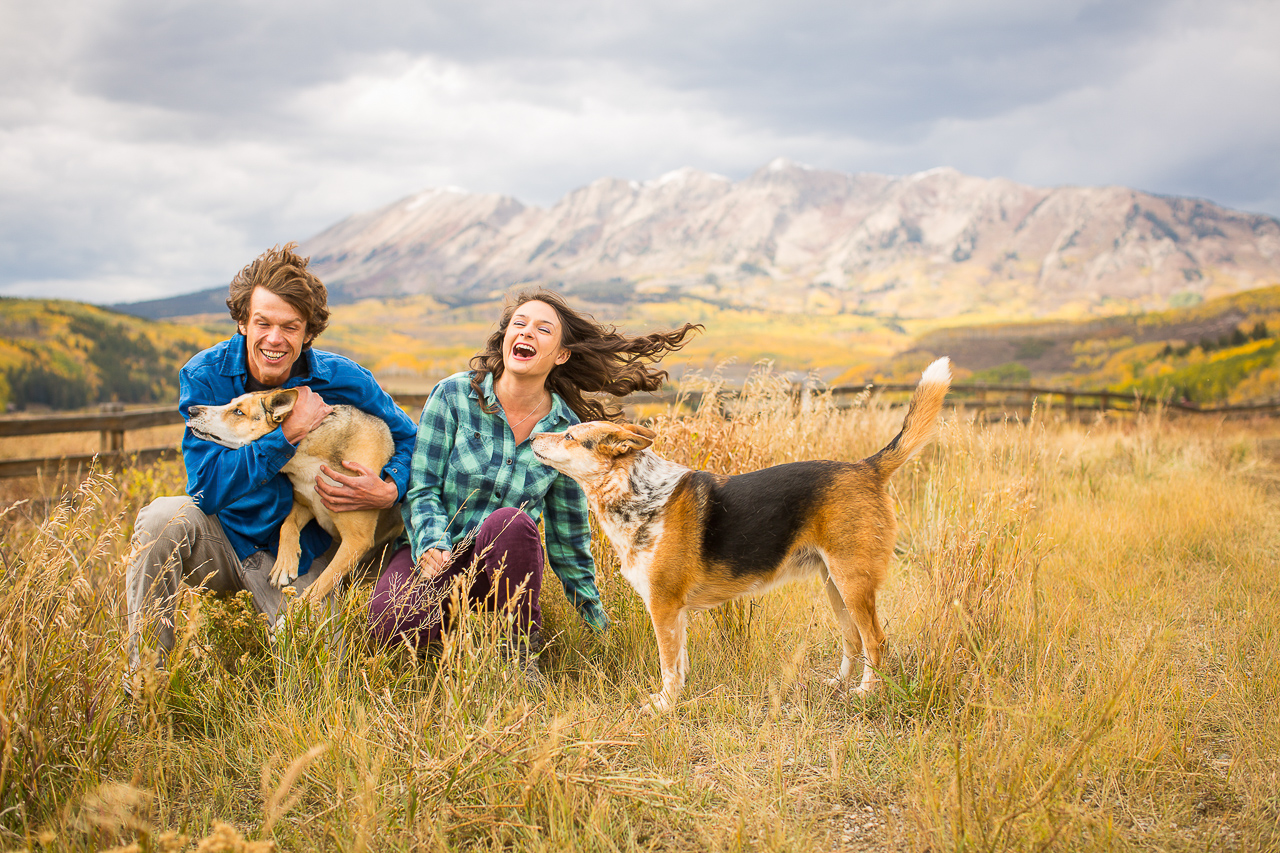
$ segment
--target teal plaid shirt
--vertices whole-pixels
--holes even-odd
[[[429,549],[450,550],[496,510],[506,507],[521,507],[534,521],[543,520],[548,562],[583,619],[598,631],[608,625],[595,582],[595,565],[591,554],[587,501],[578,483],[536,460],[529,440],[516,447],[513,435],[500,411],[483,412],[478,396],[470,386],[470,372],[460,372],[441,381],[433,389],[421,415],[402,512],[415,563]],[[560,432],[581,421],[560,397],[552,392],[552,410],[535,425],[533,432]],[[497,409],[492,375],[486,374],[482,388],[488,408]]]

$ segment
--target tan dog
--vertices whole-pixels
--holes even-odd
[[[329,415],[298,443],[294,457],[280,469],[289,477],[294,491],[294,504],[280,531],[278,554],[270,575],[273,585],[283,588],[298,578],[301,531],[313,517],[323,529],[340,542],[338,550],[322,574],[308,588],[300,600],[318,605],[372,548],[388,543],[403,527],[398,505],[384,510],[358,510],[330,513],[317,493],[316,482],[322,463],[335,470],[342,470],[344,461],[355,461],[379,473],[394,453],[394,444],[386,422],[353,406],[337,404]],[[187,424],[194,435],[234,449],[246,445],[276,429],[291,412],[299,394],[295,388],[248,393],[222,406],[189,406]]]
[[[951,378],[948,358],[929,365],[915,391],[900,433],[883,450],[859,462],[810,461],[785,464],[733,477],[692,470],[659,457],[649,449],[655,433],[641,426],[594,422],[573,426],[563,433],[541,433],[531,443],[537,458],[582,484],[591,507],[619,556],[622,573],[641,596],[650,614],[659,647],[663,689],[649,699],[658,711],[672,708],[687,678],[687,610],[705,610],[739,597],[758,594],[782,582],[820,573],[843,636],[843,659],[835,685],[843,685],[852,674],[858,657],[865,658],[858,693],[876,689],[884,636],[874,603],[894,548],[897,525],[886,481],[931,440]]]

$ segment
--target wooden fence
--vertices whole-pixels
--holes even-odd
[[[975,383],[953,383],[946,401],[946,407],[974,411],[980,416],[996,419],[1009,415],[1030,415],[1033,406],[1042,412],[1060,411],[1069,418],[1106,411],[1131,414],[1161,407],[1167,412],[1226,417],[1269,417],[1280,413],[1280,403],[1203,407],[1187,401],[1176,401],[1112,391]],[[857,385],[845,385],[826,388],[792,385],[792,393],[831,393],[838,408],[853,406],[858,395],[890,393],[905,397],[916,388],[916,383],[867,383]],[[627,402],[673,403],[680,399],[686,409],[696,410],[701,404],[704,394],[693,392],[680,397],[670,393],[662,395],[632,395]],[[736,396],[736,391],[722,395],[730,402]],[[732,404],[722,407],[728,415],[732,413]]]
[[[82,414],[0,417],[0,437],[31,436],[89,432],[100,433],[98,453],[36,458],[0,460],[0,479],[35,475],[43,470],[63,466],[72,469],[89,465],[95,458],[103,465],[139,464],[178,453],[177,443],[161,447],[126,448],[127,432],[183,422],[173,405],[143,409]],[[1238,406],[1201,407],[1185,402],[1164,401],[1118,392],[1024,386],[959,383],[952,386],[947,406],[976,411],[982,417],[1003,417],[1007,414],[1028,414],[1033,405],[1044,411],[1060,410],[1069,417],[1105,411],[1132,413],[1163,406],[1167,411],[1226,417],[1273,417],[1280,409],[1278,403]],[[853,405],[855,396],[865,393],[909,393],[916,387],[913,382],[835,386],[828,390],[840,406]],[[687,394],[635,395],[627,400],[629,404],[681,404],[685,409],[696,410],[704,397],[699,391]],[[416,415],[425,403],[426,395],[392,395],[403,408]],[[731,401],[735,394],[729,391],[721,397]],[[806,389],[798,385],[792,388],[797,395]]]

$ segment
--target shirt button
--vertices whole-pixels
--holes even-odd
[[[506,460],[508,465],[512,465],[514,460],[510,458]]]

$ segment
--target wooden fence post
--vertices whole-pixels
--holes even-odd
[[[124,445],[125,430],[121,427],[120,428],[100,430],[100,454],[106,455],[123,451]],[[110,414],[121,413],[125,410],[123,404],[116,402],[100,403],[99,412],[103,414]]]
[[[812,413],[813,403],[813,396],[816,384],[813,376],[809,375],[805,379],[800,389],[800,401],[799,412],[801,417],[807,417]]]

